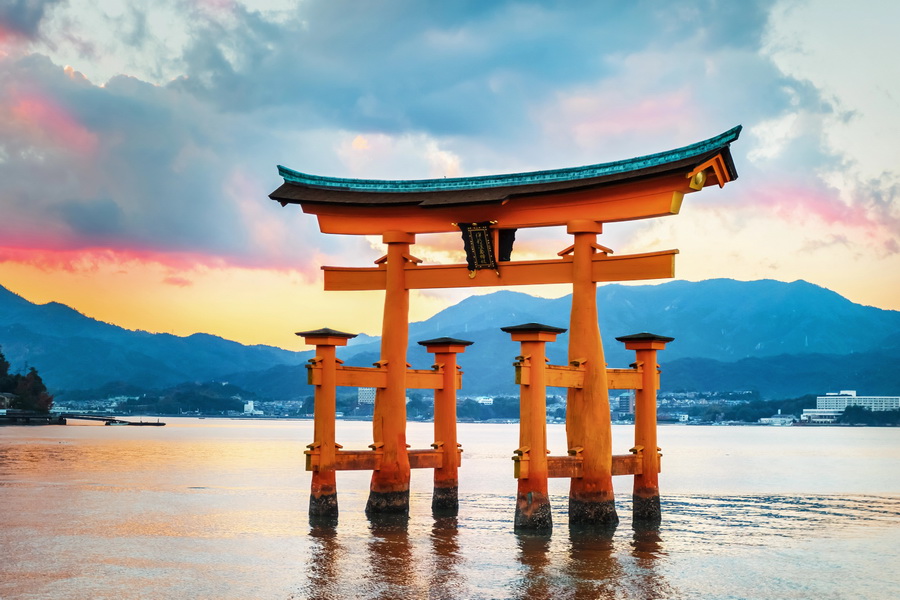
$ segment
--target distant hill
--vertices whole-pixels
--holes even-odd
[[[235,371],[263,370],[278,364],[299,364],[305,359],[298,353],[267,346],[247,346],[208,334],[196,334],[186,337],[129,330],[90,318],[64,305],[53,302],[42,305],[33,304],[0,286],[0,346],[14,369],[23,370],[26,365],[35,366],[50,390],[96,388],[112,381],[120,381],[145,388],[160,389],[188,381],[204,381],[218,378]]]
[[[614,337],[645,331],[677,338],[665,351],[665,360],[691,357],[733,362],[744,358],[813,353],[837,355],[868,351],[886,344],[900,329],[900,313],[856,304],[831,291],[804,281],[786,283],[770,280],[743,282],[726,279],[696,282],[675,281],[656,285],[629,286],[614,284],[599,287],[597,294],[599,320],[608,362],[621,362],[631,358]],[[500,291],[487,295],[470,297],[422,322],[410,324],[410,341],[445,335],[493,344],[509,338],[498,329],[504,326],[534,321],[567,328],[571,306],[571,295],[555,299],[538,298],[512,291]],[[560,335],[555,346],[565,346],[568,333]],[[366,345],[357,345],[357,350],[368,349]],[[370,346],[377,350],[377,340]]]
[[[719,279],[696,282],[675,281],[657,285],[629,286],[612,284],[600,287],[597,294],[599,317],[607,363],[614,367],[625,367],[635,359],[614,337],[648,331],[676,338],[659,357],[664,367],[663,390],[756,390],[766,397],[790,397],[805,394],[858,388],[870,394],[900,393],[900,359],[883,358],[898,355],[881,349],[900,347],[900,313],[854,304],[836,293],[804,281],[786,283],[769,280],[747,282]],[[416,368],[428,368],[432,359],[417,341],[444,335],[476,342],[458,358],[464,372],[464,394],[514,393],[511,364],[519,349],[499,327],[535,321],[566,328],[568,324],[572,296],[555,299],[538,298],[508,290],[490,294],[470,297],[424,321],[410,324],[409,362]],[[265,394],[285,397],[309,393],[302,368],[280,367],[267,374],[234,376],[241,387],[253,387],[252,380],[265,381]],[[379,358],[378,339],[340,350],[339,356],[352,365],[367,366]],[[548,346],[548,356],[555,364],[566,364],[567,333]]]
[[[754,389],[766,397],[782,397],[847,389],[876,394],[900,393],[900,313],[856,304],[829,290],[803,281],[788,283],[766,280],[747,282],[721,279],[696,282],[675,281],[656,285],[605,285],[598,288],[597,299],[607,364],[623,368],[635,359],[613,338],[645,330],[676,338],[659,357],[664,367],[663,389],[729,390]],[[127,330],[91,319],[61,304],[35,305],[0,287],[0,344],[14,368],[37,366],[51,390],[98,387],[112,380],[159,389],[186,381],[223,379],[266,398],[287,399],[309,395],[304,364],[310,353],[297,353],[266,346],[246,346],[203,333],[184,337]],[[465,371],[464,394],[515,393],[511,364],[520,350],[499,327],[534,321],[567,328],[572,297],[546,299],[506,290],[463,300],[428,319],[410,325],[409,362],[416,368],[429,368],[433,358],[415,342],[444,335],[475,341],[458,360]],[[367,366],[379,358],[379,339],[361,336],[350,346],[339,349],[339,356],[349,364]],[[556,364],[566,364],[567,333],[548,346],[549,359]]]

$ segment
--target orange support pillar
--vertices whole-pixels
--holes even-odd
[[[625,343],[626,349],[636,351],[636,364],[641,373],[641,388],[635,391],[635,444],[634,451],[642,457],[642,466],[641,473],[634,476],[633,500],[633,523],[641,525],[658,525],[661,520],[661,513],[658,478],[660,467],[660,457],[657,438],[657,413],[658,369],[656,351],[665,349],[667,343],[672,342],[674,338],[647,333],[641,333],[615,338],[619,341]]]
[[[603,227],[595,221],[569,221],[567,231],[574,236],[573,257],[573,286],[568,355],[570,362],[585,365],[584,387],[568,389],[566,426],[569,449],[582,448],[583,477],[571,478],[569,500],[569,524],[576,527],[615,526],[619,520],[615,507],[612,479],[612,444],[607,372],[598,321],[596,298],[596,285],[592,276],[593,260],[597,248],[596,239]]]
[[[521,342],[521,355],[517,367],[517,381],[520,385],[520,444],[513,459],[516,463],[515,474],[518,479],[518,485],[514,524],[515,530],[548,533],[552,530],[552,518],[548,492],[548,469],[546,435],[546,342],[553,342],[565,329],[535,323],[501,328],[505,332],[510,333],[513,341]]]
[[[336,398],[336,373],[337,369],[336,346],[346,346],[349,339],[356,337],[355,335],[324,328],[318,330],[302,332],[295,334],[303,337],[305,343],[316,347],[315,356],[310,362],[312,367],[321,368],[321,383],[314,387],[314,442],[309,445],[308,456],[316,454],[312,476],[309,510],[310,517],[338,517],[338,507],[335,470],[336,444],[335,440]]]
[[[434,490],[432,504],[433,515],[446,516],[456,516],[458,512],[458,469],[460,465],[460,452],[457,440],[456,395],[458,376],[457,355],[474,342],[445,337],[435,339],[417,342],[426,347],[428,352],[435,354],[435,368],[440,370],[443,376],[443,386],[434,392],[434,448],[443,452],[442,466],[434,469]]]
[[[406,389],[409,295],[405,279],[405,266],[409,258],[410,245],[415,241],[415,234],[391,230],[383,235],[383,241],[388,247],[386,259],[386,285],[381,352],[381,360],[387,367],[387,386],[376,390],[373,421],[373,445],[383,451],[381,468],[373,472],[366,510],[367,515],[385,514],[408,515],[409,501],[410,466],[406,441]]]

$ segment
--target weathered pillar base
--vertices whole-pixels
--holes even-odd
[[[435,487],[433,492],[432,511],[434,515],[445,516],[454,516],[458,515],[459,506],[458,497],[458,486],[450,487]]]
[[[660,498],[658,494],[646,495],[633,494],[633,522],[640,525],[642,528],[657,526],[661,523],[661,511]]]
[[[615,506],[614,500],[582,500],[569,497],[569,522],[571,527],[586,528],[596,528],[600,529],[615,528],[619,522],[619,518]]]
[[[518,494],[514,520],[514,531],[519,532],[546,533],[552,532],[552,519],[551,508],[548,496],[540,492],[529,492],[525,494]]]
[[[395,515],[408,516],[409,512],[409,489],[404,491],[382,492],[370,491],[365,511],[368,516],[383,515]]]
[[[309,517],[338,517],[338,500],[336,491],[331,493],[311,494],[309,502]]]
[[[311,533],[316,532],[322,533],[325,532],[334,531],[338,524],[339,519],[337,514],[332,515],[320,516],[314,515],[310,515],[308,519]]]
[[[608,552],[613,550],[613,539],[618,526],[614,525],[591,527],[580,527],[570,523],[569,538],[572,545],[573,556],[580,555],[587,558],[600,552]]]

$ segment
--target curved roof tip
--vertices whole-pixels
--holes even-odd
[[[539,184],[547,184],[596,178],[661,167],[667,164],[708,156],[727,149],[740,135],[743,125],[739,125],[719,135],[681,148],[623,160],[571,168],[483,176],[403,180],[383,180],[328,177],[303,173],[278,164],[278,171],[285,183],[335,191],[409,193],[457,191],[498,187],[510,187]],[[734,171],[728,156],[729,170]],[[736,172],[732,172],[732,178],[736,178]]]

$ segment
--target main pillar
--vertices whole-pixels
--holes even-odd
[[[657,526],[661,520],[661,511],[658,478],[660,467],[660,457],[657,436],[657,415],[658,368],[656,352],[664,349],[667,343],[672,342],[674,338],[647,333],[616,337],[619,342],[624,342],[626,349],[636,351],[636,364],[641,373],[641,388],[635,391],[635,451],[642,456],[642,466],[641,473],[634,476],[633,500],[633,523],[640,527]]]
[[[443,376],[443,386],[435,390],[434,401],[434,448],[443,452],[442,466],[434,469],[434,489],[432,505],[432,513],[437,516],[457,516],[459,507],[458,496],[458,469],[460,465],[460,453],[457,438],[456,395],[458,373],[457,354],[462,353],[472,342],[446,337],[417,342],[426,347],[428,352],[435,354],[435,368],[440,370]]]
[[[501,328],[505,332],[510,333],[513,341],[521,342],[521,355],[517,364],[517,378],[520,384],[520,434],[519,447],[516,451],[517,496],[514,523],[514,529],[521,532],[548,533],[552,530],[552,518],[548,492],[548,470],[546,432],[546,343],[554,341],[565,329],[534,323]]]
[[[303,337],[306,344],[315,346],[315,356],[310,362],[321,369],[321,382],[314,387],[314,441],[309,447],[308,455],[317,454],[312,474],[309,513],[310,517],[333,518],[338,517],[338,505],[335,468],[336,458],[335,426],[336,412],[336,372],[337,368],[336,347],[346,345],[348,340],[357,336],[326,328],[302,332],[295,334]]]
[[[373,446],[383,451],[381,469],[373,471],[366,511],[369,516],[379,514],[408,515],[409,503],[410,464],[407,452],[406,435],[406,384],[408,331],[409,295],[405,279],[405,267],[408,260],[410,246],[415,240],[415,234],[397,231],[390,231],[383,234],[383,241],[388,247],[386,259],[386,285],[381,352],[381,362],[387,366],[387,386],[376,390],[373,421]]]
[[[566,426],[569,449],[582,447],[583,465],[583,476],[571,479],[569,499],[569,522],[575,526],[615,526],[619,520],[615,507],[612,480],[612,455],[611,424],[606,366],[598,322],[596,287],[592,273],[597,236],[602,230],[601,224],[593,221],[580,220],[568,222],[567,231],[574,236],[573,257],[573,286],[568,355],[570,362],[585,365],[584,387],[568,389]]]

